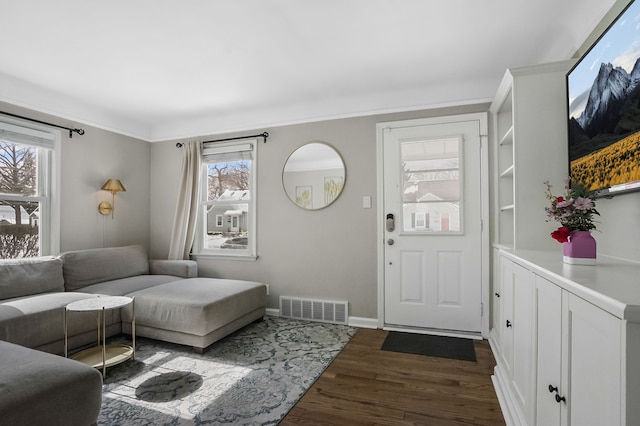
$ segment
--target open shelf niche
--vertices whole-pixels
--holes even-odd
[[[547,204],[544,181],[550,181],[558,193],[563,189],[563,182],[568,176],[566,85],[566,73],[574,62],[572,60],[547,64],[507,69],[490,109],[493,128],[492,145],[494,170],[492,187],[494,204],[493,210],[494,224],[493,243],[501,247],[519,249],[558,249],[557,243],[548,236],[554,227],[546,221],[544,208]]]

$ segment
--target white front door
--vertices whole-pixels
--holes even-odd
[[[473,118],[464,116],[395,123],[380,128],[382,143],[382,181],[384,233],[383,243],[384,281],[383,285],[384,313],[384,325],[388,327],[405,327],[475,333],[482,332],[482,221],[481,154],[480,137],[482,124],[486,127],[486,115],[475,114]]]
[[[232,215],[231,218],[230,232],[235,232],[239,231],[239,216],[235,215]]]

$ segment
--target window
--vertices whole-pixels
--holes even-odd
[[[203,162],[201,180],[201,203],[198,221],[198,234],[195,246],[195,255],[235,256],[253,258],[256,254],[255,223],[255,202],[256,198],[255,163],[257,140],[247,143],[247,141],[228,143],[205,143],[203,147]]]
[[[17,121],[3,118],[0,122],[0,258],[19,258],[53,254],[58,252],[59,245],[58,204],[53,195],[55,173],[53,164],[56,147],[59,146],[60,135],[58,131],[51,131],[43,127],[25,125]]]
[[[462,197],[461,162],[462,154],[461,137],[455,137],[416,141],[401,142],[401,156],[403,164],[403,171],[402,176],[403,188],[404,232],[455,233],[461,233],[461,220],[460,205]]]
[[[428,227],[428,214],[426,213],[413,213],[413,227],[423,229]]]

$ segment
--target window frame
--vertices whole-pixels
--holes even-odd
[[[200,190],[200,199],[198,205],[196,232],[192,253],[192,257],[215,258],[235,260],[257,260],[257,198],[258,142],[258,138],[238,140],[224,143],[218,142],[211,146],[226,151],[224,153],[248,151],[240,148],[250,145],[251,161],[249,176],[249,200],[245,200],[248,205],[247,234],[248,240],[247,249],[232,249],[212,248],[206,247],[207,229],[207,207],[216,204],[207,199],[208,195],[208,165],[213,162],[205,160],[204,147],[199,180]]]
[[[22,120],[0,115],[0,138],[9,143],[30,146],[37,149],[37,166],[36,170],[37,188],[37,194],[28,196],[13,194],[0,194],[0,198],[10,200],[32,201],[39,202],[41,211],[38,225],[39,235],[39,256],[56,255],[60,252],[60,212],[61,208],[60,195],[61,167],[60,168],[61,131],[50,127]],[[4,134],[6,133],[13,134],[13,136]]]

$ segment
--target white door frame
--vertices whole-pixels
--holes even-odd
[[[377,275],[378,297],[378,328],[385,328],[384,295],[384,251],[385,247],[384,234],[385,225],[384,216],[384,195],[383,190],[384,186],[383,165],[383,133],[385,128],[399,128],[406,127],[470,121],[478,121],[480,130],[481,206],[482,223],[481,246],[481,286],[482,320],[481,330],[483,338],[488,338],[489,334],[490,299],[489,266],[490,245],[489,218],[489,190],[488,119],[488,113],[484,112],[437,117],[397,121],[376,123],[377,190]]]

